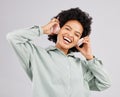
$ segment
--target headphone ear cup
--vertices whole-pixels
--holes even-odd
[[[81,38],[78,42],[77,45],[79,46],[83,44],[83,40],[85,39]]]
[[[53,26],[51,30],[51,32],[55,33],[53,34],[58,34],[59,30],[60,30],[60,26],[57,24],[53,25]]]
[[[84,44],[83,42],[79,47],[82,48]]]

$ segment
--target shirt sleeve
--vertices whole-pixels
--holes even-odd
[[[18,30],[8,33],[6,37],[9,43],[12,47],[17,55],[19,59],[20,63],[22,63],[22,66],[31,80],[32,80],[32,72],[31,68],[32,70],[30,59],[31,61],[30,57],[31,59],[31,53],[34,47],[33,42],[32,44],[32,40],[33,40],[37,37],[43,34],[43,32],[42,28],[38,26],[34,26],[34,27],[22,29]]]
[[[87,82],[89,86],[90,90],[97,91],[101,91],[106,89],[110,87],[111,85],[111,81],[109,76],[105,69],[103,67],[102,61],[97,59],[98,58],[94,58],[94,59],[88,61],[86,60],[84,61],[84,65],[86,65],[86,69],[87,68],[85,73],[84,74],[84,78]]]

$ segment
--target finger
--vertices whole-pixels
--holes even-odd
[[[50,26],[58,25],[59,27],[59,20],[55,18],[54,18],[49,22]]]
[[[75,46],[77,50],[81,51],[81,48],[77,45]]]
[[[54,18],[50,21],[54,22],[58,22],[59,24],[59,20],[55,18]]]
[[[88,40],[84,40],[83,42],[84,44],[88,44],[90,42]]]
[[[84,40],[89,40],[89,37],[87,35],[85,38],[84,36]]]
[[[87,36],[88,37],[84,37],[84,41],[82,42],[86,43],[90,42],[90,38]]]
[[[59,24],[60,23],[51,21],[47,24],[48,30],[52,31],[54,26],[57,25],[55,26],[59,26]]]

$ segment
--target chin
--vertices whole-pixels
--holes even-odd
[[[62,47],[68,50],[72,48],[73,46],[63,44]]]

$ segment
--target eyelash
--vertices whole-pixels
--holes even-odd
[[[75,36],[79,37],[78,33],[77,35],[76,33]]]
[[[76,34],[75,35],[75,36],[80,37],[80,35]],[[68,28],[64,28],[69,31],[71,30]]]
[[[65,29],[70,31],[70,29],[69,28],[65,28]]]

